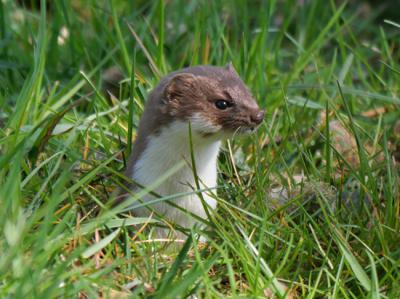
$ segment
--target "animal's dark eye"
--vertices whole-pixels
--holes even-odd
[[[225,100],[216,100],[215,103],[215,105],[218,109],[223,110],[227,109],[228,108],[233,106],[233,103]]]

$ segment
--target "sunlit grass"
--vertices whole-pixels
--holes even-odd
[[[14,1],[0,1],[0,297],[11,298],[100,297],[146,296],[177,298],[194,294],[200,297],[261,297],[273,294],[279,298],[289,294],[306,298],[396,298],[400,296],[400,249],[399,161],[400,157],[399,20],[383,20],[379,4],[366,13],[353,3],[339,5],[332,1],[264,1],[254,4],[244,1],[91,1],[48,1],[48,10],[20,6]],[[219,161],[219,189],[213,191],[219,202],[219,209],[212,216],[205,231],[195,227],[179,252],[172,250],[164,240],[149,241],[150,228],[156,225],[172,225],[161,218],[139,219],[112,205],[116,188],[127,183],[123,173],[147,95],[162,75],[184,66],[200,64],[224,65],[231,61],[267,113],[267,118],[256,134],[231,140],[223,145]],[[109,96],[102,88],[106,70],[116,66],[124,73],[116,94]],[[197,242],[198,235],[207,235],[209,242],[206,246]],[[141,194],[133,194],[132,202]],[[173,200],[173,196],[157,200]]]

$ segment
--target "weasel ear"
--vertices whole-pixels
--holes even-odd
[[[179,98],[186,94],[192,90],[193,90],[196,79],[196,78],[193,74],[189,73],[179,73],[171,78],[167,84],[164,90],[164,100],[168,102],[175,99]]]
[[[226,64],[225,69],[232,73],[236,74],[237,76],[238,74],[232,63],[233,62],[228,62],[230,63]]]

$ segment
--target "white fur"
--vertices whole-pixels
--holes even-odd
[[[220,131],[222,127],[221,125],[215,125],[206,119],[198,112],[196,112],[191,116],[190,121],[191,121],[192,129],[195,132],[200,132],[208,134],[212,134],[216,133]]]
[[[176,121],[163,128],[158,135],[148,136],[148,140],[146,148],[139,158],[134,167],[133,175],[132,179],[145,186],[153,184],[157,178],[161,176],[172,167],[181,161],[185,161],[185,166],[161,183],[154,191],[161,196],[171,195],[186,192],[192,192],[196,187],[191,162],[188,122]],[[200,188],[214,188],[217,184],[217,158],[220,145],[220,141],[215,138],[209,137],[203,137],[197,132],[215,132],[220,128],[216,128],[209,124],[198,115],[194,115],[193,119],[191,119],[192,127],[192,136],[194,158],[197,171],[197,175],[201,184]],[[180,225],[186,228],[192,227],[197,221],[188,214],[181,211],[164,202],[151,205],[152,208],[162,215],[165,215],[167,219]],[[172,200],[179,206],[203,218],[207,216],[204,210],[199,196],[195,194],[182,197]],[[136,215],[141,217],[150,215],[151,211],[145,207],[132,208]],[[211,209],[216,209],[216,200],[206,193],[208,192],[203,192],[204,199]],[[146,202],[156,199],[151,195],[146,195],[142,200]],[[163,230],[160,230],[156,233],[160,236],[166,236],[167,232]],[[177,235],[182,238],[182,233]]]

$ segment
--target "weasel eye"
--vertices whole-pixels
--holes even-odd
[[[225,100],[216,100],[215,103],[215,105],[218,109],[223,110],[227,109],[228,107],[232,107],[233,105],[233,103]]]

